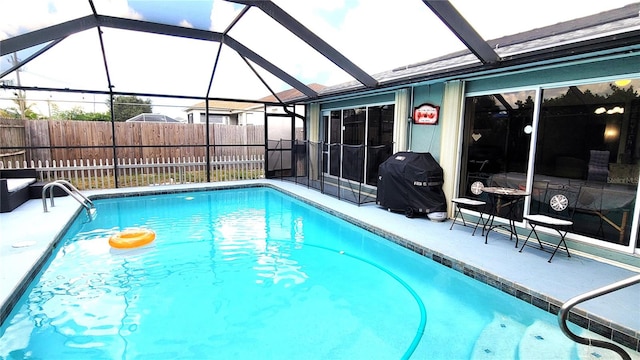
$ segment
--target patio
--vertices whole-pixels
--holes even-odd
[[[548,253],[529,248],[520,254],[506,235],[492,232],[486,245],[482,236],[471,236],[472,229],[458,226],[449,231],[450,222],[433,222],[423,218],[408,219],[402,214],[391,213],[374,204],[357,205],[324,195],[315,190],[283,181],[255,180],[196,185],[194,189],[249,185],[267,185],[317,204],[322,208],[367,228],[417,252],[542,308],[556,310],[558,305],[574,296],[635,275],[637,270],[617,264],[602,262],[573,251],[571,259],[559,253],[551,264],[547,263]],[[65,225],[81,206],[69,196],[55,199],[55,207],[44,213],[41,200],[30,200],[12,212],[0,215],[0,300],[3,304],[2,317],[6,316],[6,303],[10,301],[15,289],[43,255],[49,253],[51,242],[65,229]],[[596,320],[606,326],[603,328],[594,323],[588,325],[598,332],[608,332],[607,327],[613,328],[613,338],[620,343],[635,345],[634,359],[638,357],[638,339],[640,331],[640,310],[636,301],[629,299],[640,299],[640,286],[636,285],[581,304],[576,308],[585,319]],[[84,192],[87,196],[104,194],[141,193],[151,191],[181,191],[185,186],[156,186],[150,187],[93,191]]]

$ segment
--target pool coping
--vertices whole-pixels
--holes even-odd
[[[262,180],[257,181],[197,184],[187,187],[183,185],[164,187],[155,187],[133,188],[94,191],[87,196],[92,200],[112,198],[140,196],[159,194],[168,194],[200,191],[263,187],[271,188],[363,228],[385,238],[422,256],[495,288],[552,314],[556,315],[564,302],[557,298],[532,289],[504,277],[469,264],[443,252],[434,250],[391,231],[364,221],[345,212],[313,200],[301,193],[300,188],[307,189],[298,185],[294,189],[286,187],[295,184]],[[635,351],[640,353],[640,331],[616,323],[594,313],[582,309],[578,306],[572,309],[569,315],[569,321]],[[82,212],[83,208],[76,203],[75,208],[64,225],[44,249],[31,268],[16,285],[0,307],[0,324],[6,319],[15,304],[47,261],[64,234],[71,225],[71,220]]]

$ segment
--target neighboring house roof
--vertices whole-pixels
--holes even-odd
[[[212,113],[221,112],[230,113],[236,113],[245,111],[261,106],[261,104],[255,103],[241,102],[229,101],[213,100],[209,100],[208,104],[209,106],[209,111]],[[205,102],[201,101],[185,109],[186,112],[197,110],[205,111]]]
[[[180,123],[181,121],[172,118],[165,115],[159,114],[148,113],[144,113],[135,116],[125,121],[128,122],[155,122],[176,123]]]
[[[260,101],[267,102],[277,102],[279,100],[285,103],[300,99],[306,98],[306,95],[296,89],[292,88],[287,90],[279,92],[274,95],[270,95],[259,99]],[[326,88],[326,86],[317,83],[307,84],[308,87],[317,92],[320,92]]]
[[[621,8],[536,29],[487,41],[500,57],[498,64],[483,65],[469,50],[456,52],[425,61],[396,68],[373,75],[380,84],[390,86],[397,84],[450,78],[483,70],[498,70],[510,65],[524,64],[545,60],[557,60],[589,51],[592,45],[595,49],[612,48],[623,45],[638,45],[631,39],[639,37],[640,29],[639,2]],[[362,84],[356,81],[352,81],[325,88],[319,92],[319,96],[328,96],[340,93],[366,90]]]
[[[257,103],[237,102],[231,101],[209,100],[209,111],[212,113],[220,112],[222,111],[226,113],[231,112],[238,112],[255,111],[264,105],[261,103]],[[275,96],[271,95],[258,99],[259,101],[267,103],[275,103],[281,101],[285,103],[306,98],[306,96],[297,89],[293,88],[276,93]],[[187,112],[195,110],[205,110],[205,102],[201,101],[184,110]],[[316,83],[307,85],[308,87],[318,92],[327,87]]]

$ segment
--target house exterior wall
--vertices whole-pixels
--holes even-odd
[[[321,110],[327,110],[339,108],[346,108],[359,106],[364,105],[389,102],[394,102],[394,91],[389,91],[388,93],[376,94],[361,96],[356,97],[321,103]]]
[[[227,113],[223,114],[212,112],[211,111],[210,116],[214,116],[222,118],[222,124],[229,125],[239,125],[239,114],[231,114]],[[204,115],[206,110],[202,109],[194,109],[187,112],[187,119],[193,119],[193,123],[198,124],[204,124],[206,121]]]
[[[484,94],[501,93],[513,91],[533,91],[598,83],[612,83],[618,79],[640,79],[640,54],[624,54],[617,56],[609,56],[571,62],[507,72],[471,79],[465,82],[465,96],[480,96]],[[599,256],[627,263],[637,263],[640,252],[637,242],[638,236],[634,229],[638,224],[627,222],[628,229],[624,232],[628,246],[620,237],[620,244],[612,243],[586,236],[574,236],[569,247]],[[527,171],[538,177],[537,170],[541,165],[530,155]],[[637,203],[640,196],[636,184],[636,204],[629,209],[630,218],[636,219],[640,208]],[[640,164],[622,165],[613,164],[609,165],[635,167],[634,174],[631,174],[631,188],[638,180],[637,168]],[[595,137],[602,136],[601,129],[586,130],[587,137]],[[450,170],[459,171],[461,159],[459,155],[457,167]],[[535,121],[543,115],[538,113],[534,118],[534,129],[536,126]],[[541,106],[541,99],[536,99],[536,107]],[[461,115],[459,127],[461,132],[463,120]],[[568,146],[559,141],[558,146]],[[582,129],[576,129],[576,133],[582,133]],[[447,196],[456,196],[455,191]],[[627,107],[626,112],[635,111]],[[634,90],[637,94],[639,89],[635,86]],[[538,134],[537,137],[544,137],[544,134]],[[536,140],[532,139],[532,147]],[[463,107],[464,102],[459,105]]]
[[[426,103],[439,106],[441,110],[440,114],[440,118],[437,125],[428,125],[410,124],[410,130],[411,134],[410,141],[410,150],[417,152],[428,152],[432,154],[436,160],[439,160],[441,151],[448,151],[448,148],[441,149],[441,133],[443,125],[443,116],[446,115],[442,110],[444,90],[444,83],[441,82],[433,84],[417,86],[413,88],[413,106],[414,108]],[[456,119],[447,119],[447,121],[452,121]]]
[[[402,88],[412,90],[412,98],[410,102],[414,108],[426,102],[440,107],[439,121],[437,125],[418,125],[410,123],[407,129],[408,144],[393,149],[421,152],[430,152],[444,169],[445,179],[444,189],[446,198],[450,199],[458,195],[459,174],[461,170],[462,139],[465,99],[469,94],[496,93],[521,89],[538,89],[544,86],[562,86],[623,78],[640,78],[640,54],[625,54],[621,55],[601,57],[584,60],[568,61],[551,65],[541,64],[537,66],[531,64],[524,68],[516,70],[510,69],[490,75],[470,75],[455,81],[410,85]],[[397,106],[407,105],[398,103],[401,97],[395,97],[393,92],[378,94],[359,94],[349,98],[319,103],[320,111],[311,113],[317,117],[325,110],[369,105],[392,101]],[[577,242],[571,247],[590,253],[625,262],[637,261],[638,249],[632,245],[636,241],[633,237],[628,248],[614,247],[604,249],[595,241]],[[320,120],[316,119],[309,122],[310,126],[322,127]],[[309,132],[315,137],[319,137],[322,130]],[[395,118],[396,122],[409,120]],[[409,109],[410,117],[413,109]]]
[[[618,58],[606,57],[598,58],[571,64],[562,64],[547,68],[540,68],[487,76],[480,79],[471,80],[466,82],[466,92],[471,93],[499,89],[520,87],[572,81],[578,82],[584,79],[591,79],[605,77],[627,76],[630,74],[637,74],[640,70],[640,55],[636,54],[629,54]]]
[[[238,119],[239,125],[264,125],[264,113],[262,112],[250,111],[252,112],[243,112],[238,114]]]

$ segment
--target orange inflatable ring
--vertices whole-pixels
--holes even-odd
[[[120,249],[134,248],[146,245],[154,241],[156,235],[153,231],[146,229],[127,229],[114,235],[109,238],[109,243],[112,247]]]

